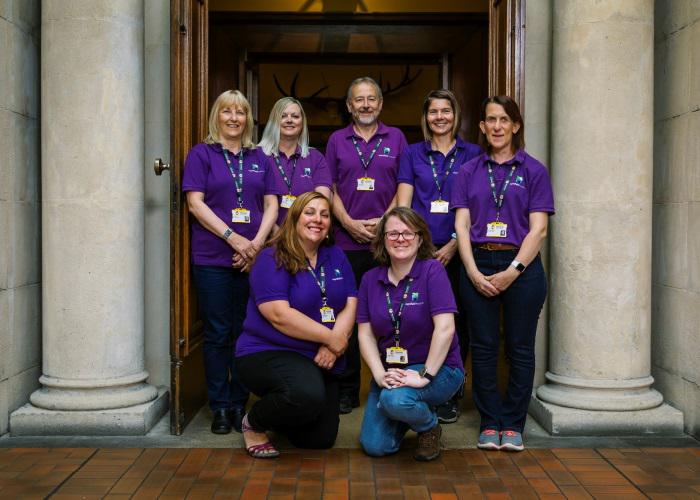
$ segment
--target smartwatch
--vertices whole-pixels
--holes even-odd
[[[513,260],[510,265],[512,267],[518,271],[520,273],[522,273],[525,269],[525,265],[520,262],[516,260]]]
[[[434,380],[434,376],[427,372],[427,368],[425,366],[419,370],[419,374],[422,378],[426,378],[427,380],[431,382]]]
[[[233,231],[231,228],[227,228],[223,234],[222,233],[222,237],[224,240],[228,240],[232,233],[233,235]]]

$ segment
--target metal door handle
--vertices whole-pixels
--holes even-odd
[[[160,176],[161,176],[164,170],[169,170],[170,168],[170,164],[163,163],[162,159],[160,158],[156,158],[154,162],[154,169],[155,175]]]

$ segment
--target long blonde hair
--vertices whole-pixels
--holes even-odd
[[[269,245],[275,248],[275,256],[278,266],[282,267],[291,273],[295,274],[302,270],[306,269],[307,265],[306,255],[300,241],[297,231],[297,224],[303,211],[310,202],[316,199],[321,199],[326,200],[330,212],[330,201],[322,193],[311,191],[298,196],[288,211],[285,219],[280,229],[274,238],[270,241]],[[328,236],[324,240],[322,244],[328,245],[332,244],[332,226],[329,226]]]
[[[301,157],[306,158],[309,153],[309,138],[306,114],[300,102],[296,99],[292,97],[283,97],[274,104],[270,112],[269,118],[258,146],[262,148],[266,155],[279,155],[280,132],[280,127],[282,119],[282,115],[286,107],[291,104],[295,104],[299,107],[302,120],[302,129],[298,140],[298,144],[301,150]]]
[[[239,90],[227,90],[219,95],[215,101],[211,109],[208,122],[209,134],[204,141],[209,144],[221,144],[221,139],[219,125],[219,114],[222,109],[227,107],[234,108],[241,108],[246,114],[246,124],[241,139],[241,147],[252,149],[256,147],[252,140],[254,120],[250,104],[244,95]]]

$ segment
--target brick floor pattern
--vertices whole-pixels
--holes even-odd
[[[324,499],[378,499],[551,498],[700,498],[700,448],[578,449],[529,449],[521,453],[489,452],[478,450],[444,450],[439,460],[427,463],[413,461],[410,450],[403,450],[394,456],[378,459],[365,456],[360,450],[336,449],[326,451],[284,450],[279,460],[252,460],[241,449],[158,449],[10,448],[0,450],[0,499],[31,498],[71,499],[78,498],[157,498]]]

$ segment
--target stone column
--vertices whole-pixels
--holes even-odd
[[[144,434],[166,408],[165,393],[146,383],[149,374],[144,370],[144,137],[143,0],[43,0],[42,5],[41,54],[42,101],[41,106],[42,168],[43,375],[40,379],[42,387],[30,396],[31,403],[11,415],[12,435],[43,434]]]
[[[605,2],[558,0],[553,4],[552,176],[557,210],[551,228],[550,359],[545,385],[539,387],[530,409],[551,434],[605,434],[682,433],[682,413],[664,404],[662,395],[651,388],[650,357],[653,106],[653,0],[609,0]]]

